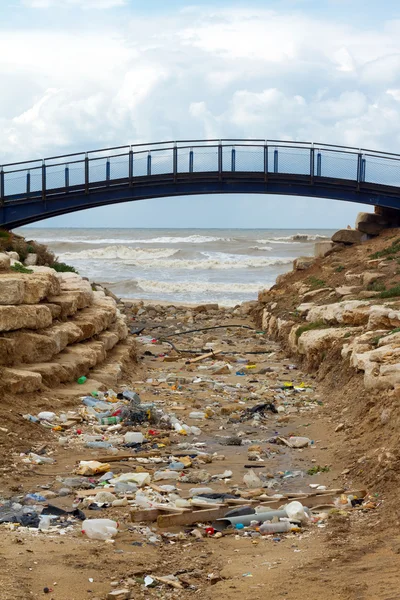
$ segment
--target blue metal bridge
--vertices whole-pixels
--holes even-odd
[[[89,208],[117,203],[161,197],[182,196],[217,193],[278,194],[327,198],[400,209],[400,155],[324,144],[263,140],[197,140],[124,146],[4,165],[0,167],[0,227],[10,229],[51,217]]]

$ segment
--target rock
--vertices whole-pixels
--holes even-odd
[[[378,272],[370,272],[366,271],[368,272],[364,272],[362,279],[364,287],[365,286],[367,286],[384,277],[385,277],[385,274]]]
[[[13,251],[9,251],[5,253],[5,254],[11,258],[9,259],[19,262],[20,260],[20,258],[18,253]]]
[[[37,263],[38,257],[36,253],[28,253],[28,254],[25,260],[24,261],[24,265],[27,266],[35,266]]]
[[[342,286],[335,289],[336,294],[341,297],[349,295],[354,295],[358,293],[361,289],[361,287],[359,286]]]
[[[200,305],[193,307],[192,311],[196,314],[201,313],[206,313],[210,311],[217,310],[218,312],[219,308],[219,304],[202,304],[204,305]]]
[[[359,231],[366,234],[373,235],[379,235],[379,233],[389,226],[388,221],[383,217],[379,215],[374,213],[370,213],[360,212],[357,216],[356,221],[355,228]]]
[[[52,322],[52,317],[50,309],[48,307],[40,305],[22,305],[18,306],[0,306],[0,332],[16,330],[25,328],[34,330],[49,327]]]
[[[332,288],[320,288],[320,289],[309,291],[305,293],[304,293],[302,298],[303,302],[308,302],[314,299],[320,295],[327,293],[332,291]]]
[[[345,425],[344,423],[340,423],[335,429],[335,432],[340,432],[344,430]]]
[[[361,272],[360,274],[356,273],[347,272],[344,277],[345,277],[346,282],[351,285],[361,285],[362,281],[363,274]]]
[[[326,253],[330,251],[334,246],[334,242],[327,240],[329,241],[319,241],[315,243],[314,248],[314,255],[317,259],[318,258],[326,256]]]
[[[24,298],[25,287],[24,280],[16,278],[11,275],[9,277],[5,276],[0,276],[0,305],[17,305],[22,303]]]
[[[329,328],[325,329],[306,331],[298,338],[298,354],[305,355],[310,361],[321,360],[325,351],[329,349],[337,342],[345,338],[349,332],[353,333],[355,329],[339,328]]]
[[[306,319],[310,322],[315,322],[322,321],[329,324],[346,324],[354,326],[362,325],[368,322],[370,315],[371,307],[367,301],[350,300],[328,305],[314,306],[309,310]]]
[[[355,244],[360,243],[363,239],[363,235],[360,231],[353,229],[343,229],[336,232],[332,237],[332,241],[338,243],[351,244]]]
[[[131,597],[131,591],[127,589],[123,588],[125,589],[115,590],[111,591],[107,596],[107,600],[129,600]]]
[[[5,271],[9,269],[11,264],[11,262],[10,258],[7,254],[3,253],[0,253],[0,271]]]
[[[293,270],[305,270],[311,267],[314,262],[315,259],[312,257],[299,257],[294,260],[293,265]]]

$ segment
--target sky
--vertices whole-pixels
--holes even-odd
[[[184,0],[2,0],[0,10],[0,164],[109,146],[175,139],[238,138],[262,138],[320,142],[398,152],[400,143],[400,3],[390,0],[220,0],[212,2],[188,2]],[[319,199],[265,196],[205,196],[188,198],[164,198],[83,211],[40,222],[40,226],[111,227],[282,227],[305,228],[346,226],[353,221],[363,205]]]

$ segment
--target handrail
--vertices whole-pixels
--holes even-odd
[[[224,139],[192,140],[173,140],[157,142],[141,143],[132,144],[72,153],[28,160],[24,161],[5,163],[0,166],[1,168],[45,162],[70,158],[80,156],[90,155],[98,153],[105,153],[125,149],[129,150],[143,148],[143,152],[156,146],[160,146],[173,145],[182,148],[182,144],[189,145],[200,144],[205,147],[215,143],[219,145],[240,143],[246,146],[253,144],[278,145],[281,147],[292,147],[327,148],[335,149],[335,151],[353,151],[359,153],[370,153],[375,156],[394,157],[400,159],[400,154],[376,150],[359,148],[348,146],[343,146],[332,144],[312,142],[304,142],[292,140],[286,140],[241,138],[222,138]]]

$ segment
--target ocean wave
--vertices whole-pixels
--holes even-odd
[[[252,246],[248,249],[252,250],[261,251],[271,251],[273,248],[269,246]]]
[[[136,244],[177,244],[181,243],[200,244],[216,242],[231,242],[232,238],[217,237],[194,234],[194,235],[184,237],[174,236],[165,236],[146,239],[104,238],[99,237],[94,239],[87,239],[87,237],[81,236],[74,236],[73,238],[53,237],[44,237],[36,236],[37,241],[41,243],[52,243],[56,244],[61,243],[71,243],[72,245],[76,243],[83,244]]]
[[[132,248],[128,246],[116,245],[112,245],[94,249],[84,250],[76,252],[65,252],[60,254],[60,258],[67,260],[86,260],[90,259],[107,260],[124,260],[133,259],[138,261],[143,260],[153,261],[154,259],[168,257],[172,256],[179,252],[179,250],[162,248]]]
[[[225,283],[202,281],[159,281],[139,279],[137,280],[127,280],[110,283],[105,282],[106,286],[113,290],[117,290],[120,295],[141,292],[171,294],[194,294],[199,295],[207,292],[217,294],[241,294],[239,293],[255,294],[260,290],[268,287],[265,282],[249,283]]]
[[[261,244],[276,243],[283,243],[290,244],[294,242],[300,243],[304,243],[323,240],[329,240],[330,238],[326,236],[322,235],[314,234],[306,234],[298,233],[291,236],[278,237],[274,237],[265,239],[257,239],[256,242]]]
[[[258,269],[278,265],[290,264],[294,258],[286,257],[273,257],[263,258],[246,255],[240,255],[220,253],[196,253],[194,257],[188,258],[188,254],[181,250],[168,249],[132,248],[124,246],[108,246],[108,247],[72,253],[65,253],[60,255],[60,259],[74,263],[91,260],[120,261],[125,265],[157,269],[190,269],[194,270],[225,269],[245,269],[249,268]],[[114,267],[118,268],[117,261]]]

